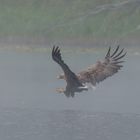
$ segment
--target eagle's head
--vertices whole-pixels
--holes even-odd
[[[57,79],[61,79],[65,80],[65,75],[63,73],[58,76],[57,75]]]

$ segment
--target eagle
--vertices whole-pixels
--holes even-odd
[[[76,74],[75,74],[63,60],[61,55],[60,48],[59,46],[53,46],[52,53],[52,58],[55,62],[59,64],[62,69],[64,73],[59,75],[57,78],[59,79],[63,79],[65,80],[67,84],[65,89],[63,88],[58,88],[56,92],[63,93],[67,96],[65,97],[74,97],[75,93],[75,92],[79,92],[86,91],[89,89],[89,86],[87,86],[88,83],[95,87],[96,85],[97,84],[102,81],[118,72],[123,66],[122,63],[125,61],[121,60],[126,54],[126,51],[124,54],[124,49],[119,50],[121,49],[120,48],[119,44],[115,50],[114,50],[112,54],[111,53],[111,47],[109,47],[109,48],[106,55],[105,54],[104,60],[100,61],[98,61],[93,65],[92,65],[86,69]]]

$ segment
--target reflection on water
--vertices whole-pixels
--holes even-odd
[[[98,140],[138,140],[140,137],[140,116],[138,115],[130,114],[108,113],[97,113],[82,111],[65,110],[63,111],[54,111],[22,109],[13,109],[9,110],[7,109],[5,110],[1,110],[0,112],[1,116],[0,117],[0,133],[1,139],[6,140],[20,140],[18,139],[25,140],[43,140],[47,139],[52,140],[86,140],[84,139],[93,140],[91,139]]]
[[[55,79],[57,75],[62,72],[59,66],[51,60],[50,52],[42,53],[23,53],[0,51],[0,90],[1,88],[0,97],[0,137],[4,140],[28,140],[26,139],[34,140],[43,139],[56,140],[83,140],[87,139],[92,140],[135,140],[140,139],[140,116],[135,114],[140,114],[140,93],[139,80],[140,64],[139,66],[140,56],[138,55],[134,55],[128,54],[126,58],[126,63],[124,63],[124,67],[119,73],[103,82],[98,85],[95,91],[90,91],[76,94],[75,98],[67,98],[62,94],[56,94],[55,88],[65,86],[65,82],[60,80]],[[72,70],[76,72],[96,62],[97,59],[103,58],[104,54],[102,51],[101,53],[83,52],[74,54],[73,52],[64,52],[63,55],[65,60],[70,66]],[[104,113],[96,113],[98,112],[106,112]],[[115,112],[113,113],[106,113],[108,112]]]

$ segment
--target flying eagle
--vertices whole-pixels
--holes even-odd
[[[111,55],[110,51],[111,53],[111,47],[109,47],[108,51],[103,61],[97,61],[96,64],[93,65],[82,71],[77,74],[73,73],[69,67],[62,59],[59,46],[54,46],[52,50],[52,57],[55,62],[59,64],[64,72],[64,74],[59,75],[58,79],[65,79],[67,84],[65,89],[61,88],[60,88],[56,90],[60,93],[64,93],[67,97],[74,97],[74,93],[76,92],[80,92],[88,90],[88,86],[85,84],[89,83],[94,86],[96,86],[96,84],[104,80],[108,77],[113,75],[119,71],[123,66],[120,64],[124,62],[124,61],[120,60],[126,55],[126,51],[125,53],[123,53],[124,49],[121,49],[119,52],[119,45]]]

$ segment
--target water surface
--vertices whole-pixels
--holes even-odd
[[[42,53],[40,52],[27,52],[5,51],[0,51],[0,86],[1,90],[0,97],[0,137],[4,140],[29,140],[37,140],[39,139],[43,140],[47,139],[52,140],[86,140],[84,139],[93,140],[91,139],[98,140],[136,140],[140,139],[140,115],[140,90],[139,83],[140,78],[139,74],[140,70],[140,56],[129,53],[125,59],[124,68],[119,73],[99,84],[95,91],[90,90],[87,92],[76,94],[75,98],[67,98],[62,94],[57,94],[55,89],[59,87],[65,87],[65,81],[55,79],[57,75],[62,72],[61,68],[51,59],[50,51]],[[91,64],[95,63],[97,59],[102,59],[105,54],[104,51],[98,52],[93,52],[63,51],[63,56],[65,61],[75,73],[76,72],[87,67]]]

